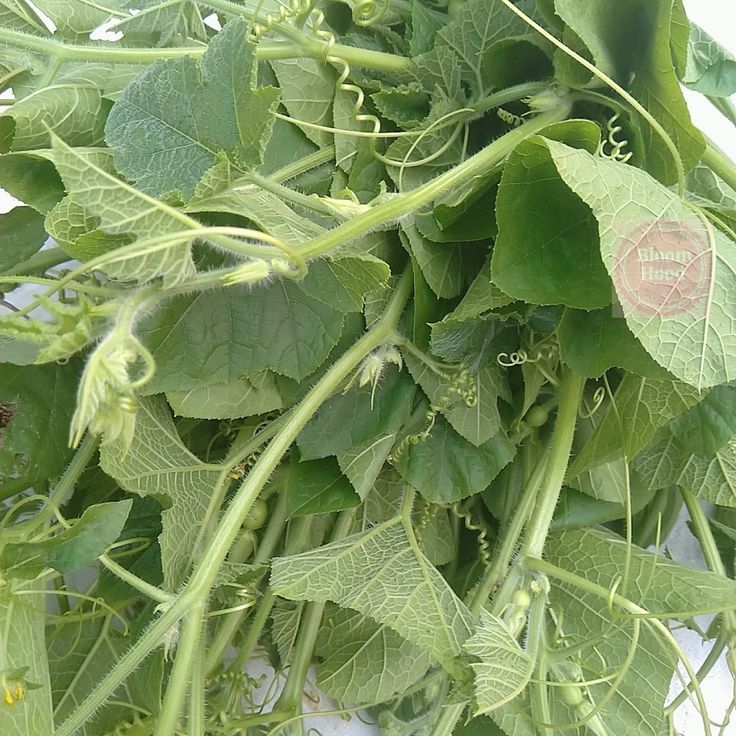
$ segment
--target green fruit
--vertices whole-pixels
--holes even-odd
[[[518,590],[513,594],[512,601],[513,605],[518,608],[523,610],[528,609],[531,603],[531,597],[529,593],[525,590]]]
[[[259,499],[253,505],[249,511],[242,525],[247,529],[258,529],[264,525],[268,516],[268,508],[265,502]]]
[[[566,684],[558,688],[558,689],[561,700],[567,705],[573,707],[578,707],[583,703],[584,697],[580,687],[572,684]]]
[[[530,427],[537,428],[542,427],[549,420],[549,412],[543,405],[535,405],[528,411],[525,417],[525,420]]]

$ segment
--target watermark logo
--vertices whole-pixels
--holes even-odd
[[[708,232],[704,229],[697,230],[681,221],[673,220],[653,219],[636,227],[625,237],[621,238],[615,250],[612,276],[618,301],[625,311],[646,316],[672,317],[680,314],[700,311],[708,299],[712,274],[713,256]]]

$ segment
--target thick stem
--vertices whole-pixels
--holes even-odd
[[[205,609],[205,600],[197,600],[189,607],[185,616],[181,634],[176,647],[176,655],[173,668],[170,675],[156,727],[155,736],[170,736],[176,732],[180,715],[186,695],[190,689],[194,658],[200,647]]]
[[[430,203],[444,193],[451,191],[474,177],[484,173],[502,161],[525,139],[540,132],[551,124],[564,120],[568,115],[569,105],[561,100],[556,107],[537,116],[505,134],[459,165],[415,189],[398,195],[336,227],[299,248],[299,254],[305,259],[317,257],[346,242],[363,235],[375,228],[383,226],[413,212]]]
[[[541,558],[545,543],[557,504],[569,461],[580,401],[586,380],[567,368],[563,368],[563,375],[559,392],[559,402],[557,419],[550,444],[549,455],[544,481],[540,490],[534,515],[528,528],[524,551],[526,556]]]
[[[205,600],[221,566],[250,508],[275,468],[298,434],[325,401],[337,390],[368,354],[376,348],[393,333],[411,293],[411,271],[407,270],[398,283],[382,318],[329,369],[295,409],[290,422],[279,433],[261,456],[239,489],[223,517],[210,543],[190,580],[170,607],[154,622],[99,683],[97,687],[59,728],[54,736],[72,736],[94,713],[160,643],[164,637],[191,608]]]

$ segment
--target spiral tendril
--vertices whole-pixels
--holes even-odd
[[[623,127],[616,122],[620,119],[620,113],[615,113],[607,122],[606,126],[608,133],[607,138],[600,143],[598,149],[598,155],[616,162],[623,163],[627,163],[633,156],[633,151],[623,152],[629,147],[629,143],[628,139],[618,138],[619,134],[623,131]]]
[[[268,32],[278,25],[288,20],[308,15],[312,9],[311,0],[286,0],[286,4],[279,7],[278,13],[266,13],[265,24],[254,23],[251,29],[251,37],[254,42],[258,42],[264,34]]]
[[[465,527],[468,531],[476,532],[478,537],[479,558],[485,568],[489,568],[492,561],[490,544],[488,540],[488,528],[480,519],[474,520],[471,510],[468,508],[464,508],[460,503],[456,503],[451,506],[452,513],[458,518],[462,520]]]
[[[499,107],[496,111],[497,116],[504,122],[509,125],[513,127],[517,127],[523,124],[523,118],[510,112],[503,108]]]
[[[593,396],[593,406],[588,411],[579,411],[579,418],[584,419],[590,419],[596,414],[602,405],[606,395],[606,391],[604,387],[598,387]]]

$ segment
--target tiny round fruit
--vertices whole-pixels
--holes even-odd
[[[535,405],[529,409],[525,417],[525,420],[530,427],[537,428],[542,427],[549,420],[549,412],[543,405]]]
[[[266,503],[262,500],[258,499],[253,505],[249,511],[242,525],[247,529],[258,529],[264,525],[268,516],[268,509]]]
[[[566,684],[558,688],[561,700],[567,705],[573,707],[578,707],[583,703],[584,697],[580,687],[572,684]]]
[[[531,604],[531,597],[529,593],[525,590],[520,589],[515,592],[512,597],[512,602],[514,606],[520,609],[528,609]]]

